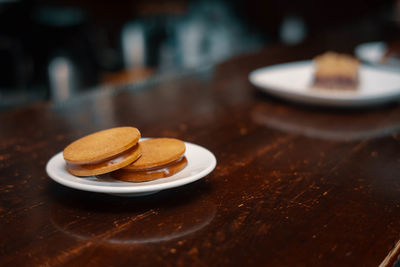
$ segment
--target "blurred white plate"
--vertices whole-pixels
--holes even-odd
[[[325,106],[344,107],[356,107],[376,105],[394,101],[400,98],[400,73],[381,68],[376,68],[364,65],[360,66],[359,75],[359,88],[356,90],[336,90],[320,88],[311,88],[314,70],[312,60],[275,65],[258,69],[250,73],[249,79],[252,84],[264,91],[273,95],[295,102]]]
[[[368,63],[387,68],[394,70],[400,71],[400,59],[391,58],[387,59],[386,64],[382,64],[382,59],[386,51],[387,47],[386,43],[384,42],[369,42],[371,43],[366,43],[358,45],[355,49],[355,55],[360,59]]]
[[[355,55],[360,59],[366,62],[375,64],[380,63],[381,60],[386,50],[386,44],[383,42],[369,42],[371,43],[366,43],[358,45],[355,49]]]
[[[100,176],[80,177],[75,176],[67,172],[65,168],[65,162],[61,152],[53,156],[48,162],[46,166],[46,170],[50,178],[63,185],[72,188],[87,191],[104,193],[122,196],[136,196],[152,194],[162,190],[181,186],[198,180],[204,177],[212,171],[216,165],[216,159],[213,153],[205,148],[195,144],[185,142],[186,148],[185,156],[188,162],[187,166],[181,171],[169,177],[146,182],[134,183],[121,181],[113,179],[105,175]]]

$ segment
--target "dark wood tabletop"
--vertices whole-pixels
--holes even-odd
[[[308,59],[325,50],[327,45],[287,47],[272,45],[258,53],[236,57],[215,67],[175,76],[167,76],[136,85],[101,89],[60,104],[44,103],[0,113],[0,266],[84,266],[364,266],[393,265],[399,255],[400,225],[400,107],[397,103],[372,109],[330,109],[292,104],[269,96],[257,90],[248,81],[249,72],[260,67],[285,62]],[[44,169],[47,161],[71,142],[89,133],[117,126],[136,126],[144,137],[174,137],[206,147],[215,154],[217,161],[216,169],[204,178],[190,184],[143,197],[120,197],[76,190],[58,184],[49,178]],[[348,46],[344,50],[351,52],[354,47]]]

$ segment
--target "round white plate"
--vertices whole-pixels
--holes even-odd
[[[251,83],[262,90],[279,97],[300,103],[340,107],[358,107],[363,106],[376,105],[394,101],[400,98],[400,73],[381,68],[375,68],[371,66],[361,65],[359,72],[359,86],[357,90],[336,90],[320,88],[311,88],[314,69],[313,62],[310,60],[276,65],[258,69],[250,73],[249,78]]]
[[[387,59],[385,64],[382,64],[382,59],[386,51],[387,47],[386,42],[372,42],[368,43],[364,43],[359,45],[355,48],[355,54],[357,57],[365,62],[381,67],[387,68],[394,71],[400,71],[400,59],[390,58]]]
[[[380,64],[380,62],[386,50],[386,44],[383,42],[371,42],[369,43],[364,43],[357,46],[356,45],[355,52],[354,50],[356,56],[360,59],[366,62],[376,64]]]
[[[216,159],[213,153],[205,148],[195,144],[185,142],[186,148],[185,156],[188,162],[187,166],[181,171],[169,177],[146,182],[134,183],[121,181],[113,179],[106,175],[85,177],[84,178],[75,176],[67,172],[65,168],[65,162],[61,152],[53,156],[48,162],[46,166],[46,170],[50,178],[63,185],[72,188],[87,191],[104,193],[122,196],[136,196],[152,194],[162,190],[181,186],[193,182],[202,178],[211,172],[216,167]]]

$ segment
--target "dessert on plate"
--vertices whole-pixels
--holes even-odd
[[[63,152],[63,156],[66,163],[65,167],[68,172],[76,176],[88,176],[99,175],[109,173],[113,177],[120,180],[131,182],[143,182],[171,176],[185,168],[188,162],[185,156],[186,146],[183,141],[173,138],[156,138],[140,141],[141,134],[137,128],[131,127],[118,127],[97,132],[81,138],[68,145]]]
[[[141,135],[138,129],[133,127],[118,127],[101,131],[88,135],[77,140],[66,147],[63,152],[63,156],[66,162],[66,168],[69,173],[78,176],[88,176],[104,174],[126,166],[130,164],[141,156],[141,151],[138,142]]]
[[[358,72],[360,64],[359,60],[352,56],[346,54],[342,54],[333,52],[327,52],[314,58],[314,68],[315,68],[312,87],[315,88],[331,89],[352,90],[356,90],[358,86],[359,80],[358,76]]]
[[[131,164],[125,167],[111,173],[111,176],[120,180],[132,182],[140,182],[149,181],[170,176],[185,168],[187,164],[187,160],[184,155],[186,149],[184,141],[172,138],[154,138],[152,139],[144,140],[139,143],[142,152],[142,156]]]

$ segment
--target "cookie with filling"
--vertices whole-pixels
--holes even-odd
[[[139,145],[143,155],[137,160],[131,164],[125,167],[111,173],[111,176],[120,180],[132,182],[139,182],[148,181],[171,176],[185,168],[187,164],[187,160],[184,155],[186,149],[184,141],[172,138],[154,138],[146,140],[140,142]]]
[[[66,162],[66,167],[67,171],[76,176],[88,176],[104,174],[124,167],[130,164],[136,160],[141,156],[140,146],[138,144],[141,135],[138,129],[133,127],[118,127],[101,131],[88,135],[77,140],[66,147],[63,152],[63,156]]]

